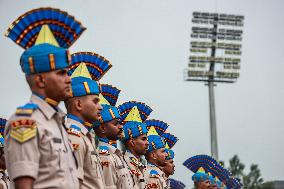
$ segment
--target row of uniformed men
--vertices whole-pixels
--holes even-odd
[[[48,8],[39,8],[27,12],[13,22],[6,35],[25,50],[21,57],[21,66],[32,94],[29,102],[23,106],[18,107],[14,115],[10,117],[6,124],[4,133],[5,143],[4,148],[7,170],[13,186],[18,189],[29,188],[58,188],[62,189],[89,188],[168,188],[167,179],[169,175],[173,174],[174,168],[173,162],[174,152],[168,147],[173,145],[178,140],[172,135],[165,132],[168,124],[157,120],[146,120],[152,110],[144,103],[132,101],[124,103],[118,107],[115,106],[120,91],[116,88],[109,85],[101,85],[98,81],[111,67],[110,62],[103,57],[94,53],[86,52],[76,53],[70,56],[67,48],[72,45],[85,29],[75,18],[58,9]],[[116,147],[116,142],[119,138],[127,149],[124,153]],[[67,118],[58,106],[60,101],[64,101],[67,112]],[[147,167],[143,164],[141,158],[144,154],[147,160]],[[98,145],[95,144],[94,135],[98,137]]]

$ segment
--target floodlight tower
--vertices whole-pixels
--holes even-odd
[[[211,154],[216,159],[218,159],[218,145],[217,140],[216,117],[215,110],[214,89],[215,83],[235,83],[239,75],[241,49],[242,31],[244,16],[202,12],[193,12],[191,42],[190,54],[188,68],[185,69],[184,76],[185,81],[199,81],[204,82],[208,85],[209,93],[210,123]]]

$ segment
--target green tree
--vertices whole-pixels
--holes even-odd
[[[261,176],[261,172],[257,165],[256,164],[252,164],[250,167],[250,169],[249,173],[246,173],[244,172],[245,166],[240,160],[238,156],[236,155],[234,155],[229,161],[229,166],[228,168],[232,174],[233,175],[238,178],[240,179],[244,186],[242,187],[245,189],[262,189],[261,184],[262,186],[263,180],[263,179]],[[221,162],[221,163],[225,164],[222,162]]]

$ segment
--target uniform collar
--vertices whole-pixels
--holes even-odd
[[[117,151],[115,150],[119,150],[118,149],[108,143],[104,142],[105,141],[100,140],[102,138],[99,138],[99,140],[98,146],[107,146],[108,148],[111,153],[115,153]]]
[[[59,113],[59,116],[63,118],[66,115],[57,107],[56,109],[49,104],[44,100],[38,96],[34,94],[32,94],[30,101],[33,103],[37,104],[42,113],[46,116],[47,119],[51,119],[52,118],[54,114]]]
[[[76,126],[80,127],[81,131],[84,135],[88,135],[87,134],[89,131],[87,129],[82,123],[75,119],[73,119],[74,117],[71,118],[69,113],[67,116],[67,119],[68,127],[72,125],[76,125]]]
[[[130,157],[134,157],[140,161],[142,159],[139,157],[137,157],[133,154],[132,154],[130,150],[126,150],[125,153],[126,155]]]
[[[157,172],[158,170],[159,175],[164,177],[164,172],[157,166],[149,162],[147,162],[147,167],[151,167],[151,168],[156,170]]]
[[[100,141],[108,144],[116,148],[117,148],[117,141],[113,141],[108,139],[109,138],[101,138],[100,136],[99,141]]]
[[[92,128],[92,124],[88,122],[85,122],[81,119],[76,116],[71,114],[67,114],[67,118],[68,118],[77,122],[81,124],[80,125],[84,127],[87,132],[89,132]]]
[[[34,92],[33,93],[34,95],[40,98],[46,102],[54,108],[56,109],[59,104],[60,103],[50,98],[46,97],[45,97]]]

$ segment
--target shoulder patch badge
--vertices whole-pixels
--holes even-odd
[[[31,116],[34,111],[34,110],[38,109],[38,105],[33,103],[28,103],[23,106],[18,107],[16,111],[16,115],[21,116]]]
[[[101,164],[102,166],[109,167],[109,163],[111,162],[106,161],[102,161]]]
[[[154,183],[150,183],[146,185],[146,188],[149,189],[154,188],[158,188],[158,184]]]
[[[11,127],[11,132],[10,136],[17,141],[21,143],[23,143],[36,136],[37,132],[37,126],[35,121],[30,119],[19,119],[21,120],[14,121],[10,123]]]
[[[159,173],[155,170],[151,170],[150,173],[150,178],[159,178]]]
[[[72,143],[73,149],[76,150],[79,148],[79,144]]]
[[[109,155],[109,148],[106,146],[99,146],[98,149],[100,155]]]
[[[81,137],[81,128],[75,125],[71,125],[69,129],[68,127],[67,133],[70,134],[80,137]]]

